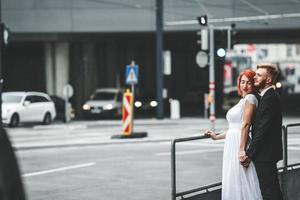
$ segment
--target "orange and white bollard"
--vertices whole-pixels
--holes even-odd
[[[122,115],[123,131],[123,135],[128,136],[132,134],[132,129],[133,123],[132,121],[133,117],[133,112],[132,114],[133,108],[132,110],[133,102],[133,96],[129,89],[127,89],[123,96],[123,100]]]

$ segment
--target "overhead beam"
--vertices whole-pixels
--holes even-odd
[[[254,16],[236,17],[225,18],[215,19],[208,19],[208,20],[210,24],[219,23],[225,23],[244,22],[256,21],[271,20],[289,18],[298,18],[300,17],[300,13],[288,13],[286,14],[267,15]],[[198,20],[194,19],[196,20],[190,20],[174,21],[170,21],[165,23],[166,26],[173,26],[190,25],[194,25],[198,24]]]

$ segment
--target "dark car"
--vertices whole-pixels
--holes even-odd
[[[154,98],[136,98],[135,101],[134,106],[134,110],[135,116],[139,118],[150,117],[155,117],[157,113],[157,109],[158,105],[157,100]],[[170,110],[170,106],[169,99],[163,99],[164,110],[164,114],[166,117],[169,116]]]
[[[56,118],[54,119],[59,120],[60,120],[64,122],[66,121],[65,112],[65,99],[56,95],[50,95],[51,100],[53,101],[55,106],[56,112]],[[71,118],[74,118],[75,116],[75,112],[73,108],[71,108]]]
[[[65,100],[62,98],[58,96],[54,95],[50,95],[51,100],[53,101],[55,106],[56,111],[57,115],[56,113],[56,118],[54,119],[59,120],[65,121]]]

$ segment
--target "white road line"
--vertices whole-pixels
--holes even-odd
[[[86,167],[91,166],[97,164],[95,163],[86,163],[84,164],[76,165],[65,167],[53,169],[47,170],[36,172],[24,174],[22,176],[24,177],[28,177],[40,175],[51,173],[62,171],[73,169]]]
[[[216,152],[220,152],[224,150],[222,149],[208,149],[204,150],[197,150],[181,151],[177,151],[176,154],[177,155],[195,154],[204,153]],[[154,155],[159,156],[170,156],[170,152],[166,152],[162,153],[157,153]]]
[[[300,150],[300,147],[288,147],[288,150]]]

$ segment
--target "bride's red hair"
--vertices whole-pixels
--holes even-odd
[[[242,76],[245,75],[249,80],[253,86],[254,88],[254,77],[256,74],[253,70],[247,69],[243,71],[242,71],[238,77],[237,82],[237,90],[239,95],[241,96],[242,94],[242,92],[240,88],[240,84]]]

